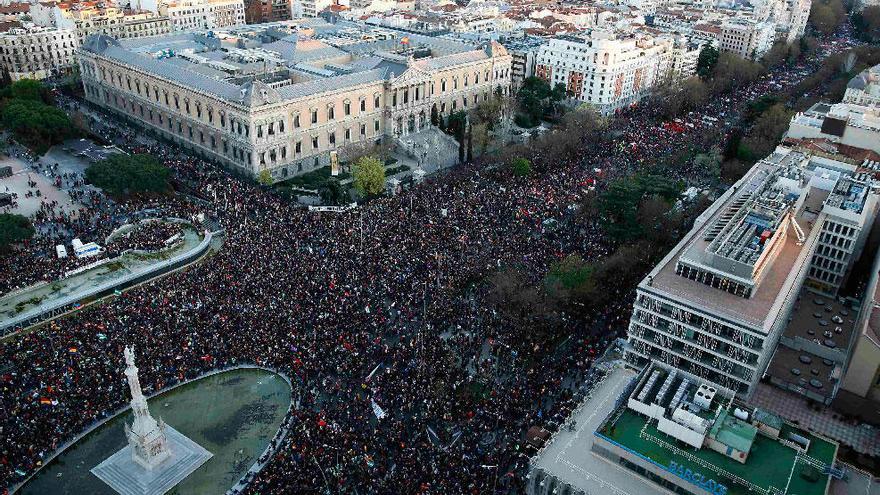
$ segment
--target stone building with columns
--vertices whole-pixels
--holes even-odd
[[[278,181],[328,164],[330,152],[350,146],[390,141],[429,127],[432,110],[445,115],[475,107],[496,92],[509,93],[512,59],[500,44],[473,45],[403,32],[391,39],[375,40],[351,34],[352,25],[337,34],[325,31],[321,40],[291,33],[271,41],[272,33],[291,32],[268,25],[257,33],[253,25],[226,32],[186,33],[158,38],[118,40],[103,36],[90,37],[80,50],[81,73],[87,100],[118,113],[200,155],[252,175],[269,174]]]

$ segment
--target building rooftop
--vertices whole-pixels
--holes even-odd
[[[807,239],[827,194],[820,191],[807,195],[795,211],[789,197],[768,198],[761,193],[769,180],[778,181],[780,177],[776,171],[779,167],[796,166],[807,158],[803,155],[793,152],[786,154],[776,153],[758,163],[733,187],[698,219],[695,226],[675,248],[661,261],[641,284],[641,289],[670,297],[681,302],[689,303],[767,333],[777,312],[771,309],[782,304],[787,292],[796,289],[797,274],[795,268],[802,265],[803,244],[792,228],[780,229],[786,225],[779,221],[779,214],[787,214],[789,208],[799,228]],[[754,245],[755,235],[761,236],[756,229],[747,231],[746,227],[761,225],[761,218],[755,218],[755,213],[764,215],[768,211],[776,216],[769,225],[775,228],[763,243],[775,239],[778,244],[764,258],[749,256],[749,263],[734,263],[724,260],[730,256],[715,256],[719,247],[726,242],[743,251]],[[699,266],[742,283],[754,284],[749,297],[743,297],[676,273],[681,258],[689,260],[692,266]],[[764,203],[771,205],[784,202],[787,206],[781,210],[765,210]],[[730,249],[719,252],[726,255],[734,251]],[[761,273],[753,272],[756,265]]]
[[[403,74],[410,66],[428,70],[435,70],[487,59],[494,55],[505,55],[504,48],[496,42],[484,47],[384,28],[378,29],[342,22],[337,25],[326,24],[322,34],[309,36],[298,30],[298,20],[260,25],[234,27],[226,30],[180,33],[156,37],[118,40],[100,35],[92,36],[83,44],[82,49],[135,67],[226,100],[264,104],[286,99],[294,99],[386,80]],[[246,98],[253,93],[251,86],[256,83],[266,83],[260,88],[261,98]],[[314,23],[307,28],[314,31]]]
[[[827,475],[820,474],[818,480],[812,482],[800,475],[813,459],[819,464],[831,465],[836,457],[837,445],[787,424],[782,427],[788,433],[794,433],[810,440],[810,446],[805,455],[799,456],[796,450],[764,435],[756,434],[747,460],[744,464],[707,448],[683,450],[675,446],[675,439],[657,430],[656,423],[631,410],[624,408],[597,430],[596,434],[666,469],[672,462],[726,485],[728,495],[753,495],[752,486],[763,492],[775,489],[780,493],[803,495],[826,495],[829,479]]]

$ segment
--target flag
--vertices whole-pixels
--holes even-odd
[[[40,404],[46,405],[50,405],[52,404],[52,400],[48,398],[44,397],[43,397],[41,398],[40,399]]]
[[[69,350],[70,353],[77,353],[78,351],[79,350],[75,347],[70,347]]]

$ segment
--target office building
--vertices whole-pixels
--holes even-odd
[[[789,324],[801,311],[812,315],[810,300],[835,296],[858,257],[877,212],[878,199],[871,180],[854,165],[781,147],[756,165],[698,218],[691,232],[656,266],[639,286],[629,331],[628,362],[641,367],[654,358],[749,397],[783,337],[783,345],[795,350],[811,349],[816,340],[827,349],[812,349],[818,360],[831,358],[826,381],[812,385],[824,395],[836,385],[828,380],[836,367],[838,376],[850,346],[852,331],[818,328],[810,328]],[[829,311],[836,313],[846,309],[832,307]],[[808,337],[808,329],[820,335]],[[832,335],[822,336],[827,329]]]

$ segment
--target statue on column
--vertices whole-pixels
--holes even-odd
[[[142,392],[139,381],[138,370],[134,362],[134,347],[125,347],[124,352],[126,367],[125,374],[129,384],[131,395],[131,408],[135,419],[131,425],[125,424],[125,432],[131,447],[132,459],[147,470],[151,470],[171,456],[166,435],[166,426],[160,417],[158,422],[150,415],[147,402]]]

